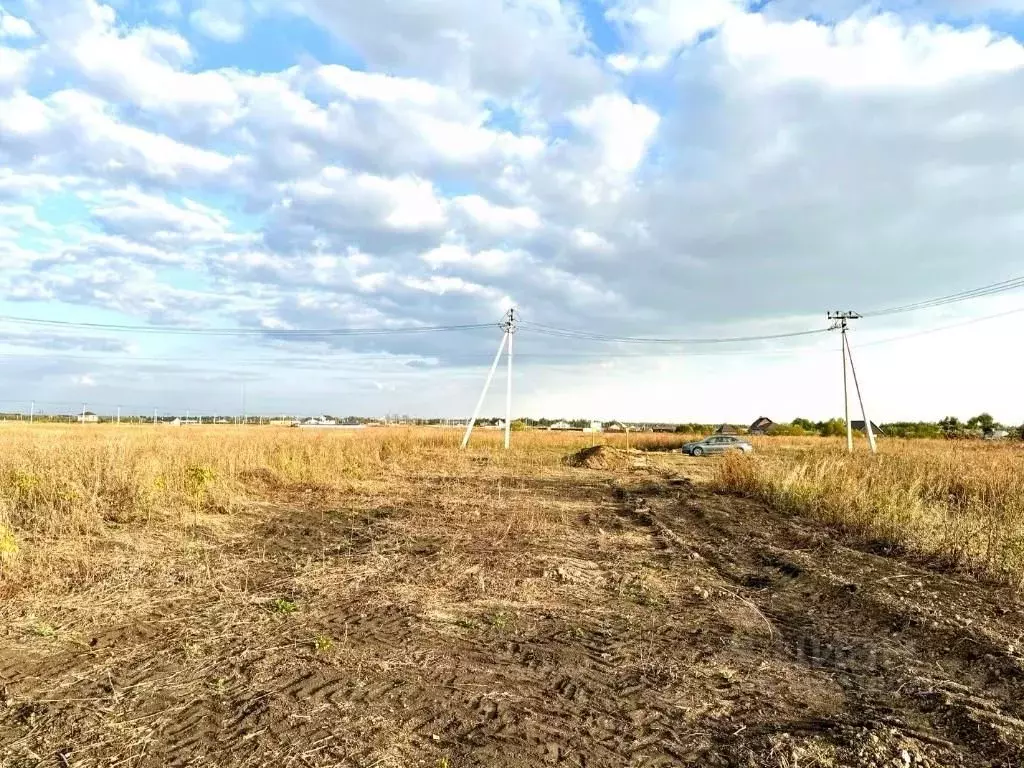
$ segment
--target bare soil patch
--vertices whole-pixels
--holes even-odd
[[[647,457],[639,451],[629,451],[605,445],[597,445],[582,449],[566,457],[565,462],[569,467],[603,470],[618,471],[647,466]]]
[[[589,766],[1017,766],[1024,763],[1024,607],[1016,594],[843,545],[816,523],[774,512],[761,504],[715,494],[663,467],[632,474],[632,456],[604,448],[589,455],[606,464],[529,474],[490,463],[393,477],[386,486],[354,483],[343,492],[311,486],[283,488],[276,502],[196,524],[191,545],[167,578],[180,578],[178,589],[147,587],[90,610],[90,592],[73,592],[7,612],[0,636],[0,766]]]

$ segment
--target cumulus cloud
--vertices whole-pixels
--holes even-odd
[[[728,21],[742,17],[746,4],[745,0],[692,0],[688,2],[677,2],[673,0],[619,0],[609,3],[605,15],[608,20],[621,28],[635,47],[644,51],[648,55],[641,60],[653,69],[657,63],[663,65],[678,49],[696,42],[704,35],[719,28]],[[623,58],[617,60],[620,65],[625,65],[637,59]]]
[[[0,38],[29,39],[35,37],[35,32],[29,22],[24,19],[0,9]]]
[[[587,99],[602,89],[604,78],[587,36],[585,24],[574,5],[556,0],[513,0],[499,3],[470,0],[443,0],[426,5],[394,0],[365,4],[336,3],[329,0],[297,0],[288,4],[322,23],[359,52],[375,70],[407,73],[418,72],[431,79],[468,91],[480,90],[502,101],[513,101],[535,94],[546,108],[560,109]]]
[[[219,41],[227,43],[235,43],[242,39],[245,33],[245,3],[241,0],[203,0],[199,7],[192,11],[189,17],[190,24],[204,35]]]
[[[91,0],[28,0],[23,17],[35,36],[0,42],[0,255],[6,267],[0,286],[7,303],[49,302],[85,317],[95,308],[135,321],[244,326],[269,330],[358,326],[405,327],[495,320],[514,302],[528,318],[615,334],[714,335],[808,328],[833,304],[868,308],[1010,276],[1021,223],[1013,204],[1024,191],[1018,167],[1024,112],[1016,106],[1024,75],[1024,47],[981,24],[963,28],[891,7],[821,8],[812,21],[781,1],[757,10],[730,0],[623,0],[606,4],[606,18],[620,34],[622,50],[602,49],[573,5],[552,0],[335,3],[310,0],[265,5],[264,13],[304,13],[365,62],[365,68],[303,58],[280,70],[207,66],[200,34],[245,45],[246,9],[226,1],[198,4],[181,30],[125,24],[114,7]],[[488,357],[495,339],[485,333],[454,346],[450,338],[331,339],[322,346],[368,354],[422,356],[441,369],[457,365],[457,354]],[[533,340],[547,354],[579,353],[571,340]],[[274,351],[308,342],[263,338]]]
[[[612,172],[629,172],[635,170],[642,161],[657,129],[660,119],[657,113],[645,105],[634,103],[621,94],[602,94],[586,105],[570,112],[569,119],[579,128],[591,136],[600,149],[602,164]]]

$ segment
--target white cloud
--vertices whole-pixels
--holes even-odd
[[[649,55],[641,56],[619,53],[608,56],[606,60],[609,66],[613,69],[624,74],[631,74],[635,72],[654,71],[662,69],[670,59],[664,55]]]
[[[26,20],[6,12],[0,7],[0,38],[11,38],[30,39],[35,37],[35,33],[31,25]]]
[[[141,192],[138,188],[128,187],[123,189],[108,190],[89,198],[95,201],[91,207],[93,217],[110,229],[116,232],[129,234],[141,240],[148,238],[164,239],[171,234],[181,235],[183,239],[198,241],[223,238],[231,227],[229,218],[221,211],[185,198],[179,206],[160,196]]]
[[[576,126],[590,135],[600,149],[603,165],[613,172],[624,173],[633,171],[640,165],[657,130],[660,120],[659,115],[647,106],[633,102],[621,94],[613,93],[599,95],[589,104],[569,113],[569,118]]]
[[[445,102],[450,106],[457,106],[463,101],[455,91],[415,78],[406,78],[380,73],[355,70],[341,65],[325,65],[315,69],[315,78],[324,85],[343,94],[353,101],[371,101],[389,104],[404,104],[422,108],[432,108]]]
[[[421,255],[422,260],[433,269],[450,268],[464,268],[470,271],[498,273],[506,273],[515,263],[526,260],[525,255],[519,252],[512,252],[499,249],[488,249],[473,253],[463,246],[451,244],[443,244]]]
[[[82,374],[78,375],[72,376],[72,383],[80,387],[97,387],[97,382],[93,374]]]
[[[155,4],[155,10],[162,15],[172,18],[176,18],[180,16],[182,12],[179,0],[158,0]]]
[[[518,230],[534,230],[541,226],[541,220],[535,211],[525,206],[512,207],[497,205],[478,195],[466,195],[457,197],[452,200],[453,206],[468,217],[477,225],[490,233],[500,235],[509,234]]]
[[[29,51],[21,51],[0,46],[0,94],[9,89],[22,83],[26,76],[33,58],[33,53]]]
[[[574,228],[572,232],[572,240],[575,245],[583,250],[601,253],[607,253],[612,251],[613,247],[606,239],[591,231],[581,228]]]
[[[242,39],[245,33],[245,5],[243,0],[202,0],[200,7],[192,11],[189,17],[190,24],[201,33],[220,42],[235,43]]]
[[[718,42],[727,61],[751,80],[758,82],[814,81],[840,88],[917,88],[934,87],[968,78],[1024,69],[1024,46],[1011,38],[998,36],[984,27],[962,30],[946,26],[906,25],[894,13],[865,18],[850,18],[833,27],[811,21],[774,22],[757,13],[731,19],[723,28]]]
[[[314,178],[300,180],[285,186],[280,212],[301,213],[305,209],[322,210],[327,217],[336,214],[353,217],[353,224],[360,225],[372,223],[397,231],[414,231],[424,229],[440,229],[446,223],[446,214],[442,203],[430,181],[410,176],[388,178],[365,174],[354,174],[343,168],[326,167]]]
[[[610,3],[605,15],[607,19],[622,28],[635,47],[641,52],[641,56],[619,55],[608,62],[620,71],[632,71],[640,67],[654,69],[662,67],[678,49],[692,44],[705,34],[716,30],[729,21],[741,16],[746,3],[742,0],[621,0]]]
[[[278,5],[301,8],[310,17],[324,24],[365,59],[371,69],[400,73],[419,72],[425,78],[467,91],[483,92],[503,102],[515,102],[528,95],[537,98],[545,108],[564,109],[565,105],[586,100],[604,87],[604,78],[598,63],[591,53],[585,23],[575,5],[557,0],[509,0],[505,2],[479,2],[475,0],[440,0],[427,4],[390,0],[366,4],[340,3],[333,0],[296,0]]]

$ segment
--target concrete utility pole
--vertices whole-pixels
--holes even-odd
[[[855,386],[870,447],[871,453],[878,453],[871,423],[868,417],[857,378],[852,355],[852,351],[848,341],[848,321],[862,318],[860,314],[850,311],[836,311],[827,313],[828,319],[834,321],[830,330],[841,330],[841,349],[843,369],[844,418],[846,427],[847,445],[848,452],[853,453],[853,432],[849,414],[848,382],[847,375],[847,361],[853,375]]]
[[[511,408],[512,386],[512,337],[516,329],[516,317],[514,308],[509,310],[500,326],[504,332],[496,354],[486,379],[485,384],[468,425],[461,444],[462,450],[467,447],[472,432],[499,363],[501,356],[507,345],[509,351],[508,362],[508,375],[506,393],[506,416],[504,445],[507,450],[510,446]]]
[[[504,446],[507,451],[510,447],[511,417],[512,411],[513,354],[513,339],[516,328],[515,323],[515,309],[510,307],[505,325],[506,333],[508,338],[507,349],[507,376],[506,399],[506,412]]]
[[[33,399],[30,404],[30,424],[34,422],[34,406],[35,404]]]

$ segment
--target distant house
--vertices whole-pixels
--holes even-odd
[[[87,411],[77,417],[78,423],[99,423],[100,420],[98,416],[94,413]]]
[[[332,426],[337,425],[338,421],[326,415],[322,415],[319,417],[308,418],[300,423],[304,426]]]
[[[992,427],[988,427],[983,430],[983,439],[990,440],[1001,440],[1006,438],[1009,436],[1009,432],[1005,430]]]
[[[774,422],[766,417],[760,417],[752,423],[748,429],[748,433],[752,435],[763,435],[767,434],[771,427],[775,426]]]
[[[619,422],[614,421],[607,424],[603,428],[605,432],[616,433],[621,433],[627,431],[626,426]]]
[[[721,424],[715,432],[715,434],[725,434],[734,435],[739,433],[732,425],[726,424]]]
[[[851,428],[855,431],[865,432],[865,422],[862,420],[851,420]],[[884,436],[885,434],[883,430],[878,425],[871,421],[871,427],[872,431],[875,436]]]
[[[549,430],[562,431],[573,430],[573,426],[565,421],[558,421],[551,424],[548,428]]]
[[[584,433],[599,433],[603,431],[603,426],[602,422],[598,421],[591,421],[589,427],[582,428]]]

